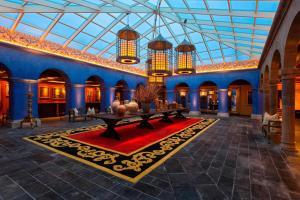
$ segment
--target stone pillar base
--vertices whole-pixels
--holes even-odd
[[[22,120],[14,120],[10,122],[9,127],[13,129],[20,128],[20,124]],[[40,127],[41,125],[41,120],[38,118],[36,118],[37,122],[37,126]],[[25,124],[23,124],[23,127],[29,127],[29,125]]]
[[[262,115],[260,114],[251,114],[251,119],[263,120],[262,119]]]
[[[296,148],[295,142],[294,144],[290,144],[282,143],[280,144],[281,150],[288,152],[298,152],[298,150]]]
[[[189,115],[196,116],[198,116],[202,113],[199,111],[191,111],[190,110]]]
[[[217,116],[220,117],[229,117],[229,113],[226,113],[218,112]]]

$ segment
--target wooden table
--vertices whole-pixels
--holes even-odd
[[[107,125],[105,132],[101,134],[101,136],[115,139],[120,140],[120,136],[115,129],[115,127],[134,123],[140,123],[136,126],[139,128],[143,128],[154,129],[153,125],[149,123],[150,118],[155,115],[162,114],[155,118],[162,118],[160,121],[162,122],[173,123],[173,119],[172,121],[169,116],[175,114],[175,118],[183,119],[186,117],[181,113],[187,110],[183,108],[179,108],[177,109],[172,109],[161,111],[155,111],[151,110],[149,113],[145,113],[139,112],[135,114],[127,114],[124,116],[119,116],[111,114],[99,114],[91,116],[93,118],[102,119]],[[135,118],[140,116],[141,120],[136,120],[131,122],[119,124],[117,123],[123,120]]]

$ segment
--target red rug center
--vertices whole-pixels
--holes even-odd
[[[121,140],[117,140],[103,137],[99,136],[105,131],[105,129],[101,129],[79,133],[68,136],[68,138],[81,142],[100,147],[123,153],[124,154],[130,154],[142,148],[154,143],[175,133],[202,120],[203,119],[197,118],[188,118],[186,119],[172,119],[175,123],[169,123],[159,122],[159,119],[150,120],[149,122],[154,126],[154,129],[145,129],[137,128],[138,123],[134,123],[129,125],[117,127],[116,130],[121,137]]]

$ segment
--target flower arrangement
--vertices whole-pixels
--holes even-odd
[[[145,86],[139,86],[136,91],[135,94],[134,98],[139,102],[144,103],[150,103],[154,101],[154,100],[158,98],[158,95],[160,91],[160,87],[158,85],[154,84],[149,84]]]

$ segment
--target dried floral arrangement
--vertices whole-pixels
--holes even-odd
[[[196,68],[196,72],[199,73],[203,73],[220,71],[224,71],[239,70],[254,69],[258,68],[258,66],[259,60],[245,60],[247,61],[243,61],[229,62],[216,64],[197,66]]]
[[[142,86],[138,87],[135,93],[134,97],[138,102],[145,103],[150,103],[157,99],[160,91],[160,87],[156,84],[149,84],[145,86]]]
[[[37,37],[15,31],[10,31],[9,29],[0,26],[0,42],[8,43],[11,44],[47,53],[65,57],[72,59],[89,63],[103,67],[124,71],[144,76],[146,76],[146,71],[142,69],[128,65],[120,64],[114,61],[100,57],[98,57],[95,55],[71,48],[60,45],[53,42],[47,41],[42,41]]]

